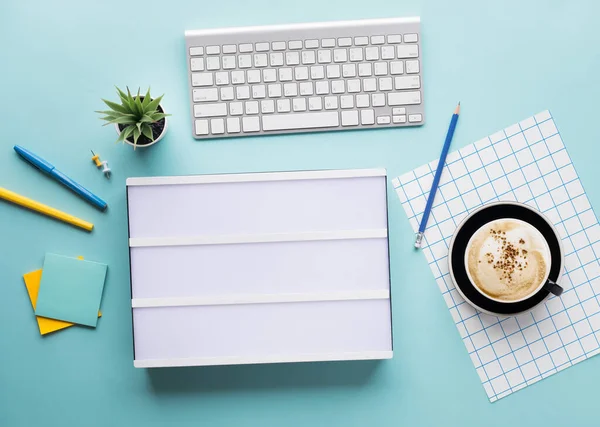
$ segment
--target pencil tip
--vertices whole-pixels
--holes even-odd
[[[460,110],[460,102],[459,102],[455,110],[454,114],[459,114]]]

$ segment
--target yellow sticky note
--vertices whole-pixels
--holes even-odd
[[[25,284],[34,312],[36,305],[42,274],[42,269],[40,269],[23,275]],[[73,326],[74,324],[69,322],[36,316],[37,321],[41,335],[43,335]],[[98,312],[98,317],[101,317],[101,311]],[[79,259],[84,259],[80,255]]]

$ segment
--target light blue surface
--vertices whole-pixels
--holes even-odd
[[[600,56],[599,3],[593,0],[544,2],[459,0],[402,1],[310,0],[299,2],[251,1],[106,1],[102,2],[3,0],[0,4],[0,122],[2,126],[0,149],[0,185],[94,222],[97,228],[90,234],[0,202],[0,426],[32,426],[107,426],[380,426],[529,426],[596,425],[600,357],[587,361],[490,405],[423,255],[412,250],[414,236],[395,195],[389,197],[395,358],[391,361],[173,369],[148,371],[133,369],[125,196],[125,178],[129,176],[385,166],[391,178],[438,157],[453,108],[460,99],[462,108],[452,147],[458,148],[546,108],[551,110],[595,209],[600,209],[597,163],[600,156],[598,114]],[[422,16],[423,66],[427,124],[423,128],[282,136],[198,142],[191,138],[183,33],[185,29],[241,25],[410,15]],[[20,275],[40,267],[45,252],[83,256],[109,265],[100,321],[96,329],[73,328],[40,338]],[[101,97],[112,97],[115,85],[152,86],[153,93],[166,93],[164,105],[171,116],[167,138],[145,152],[114,144],[114,129],[103,127],[93,111],[102,108]],[[51,149],[62,170],[108,201],[109,209],[103,214],[17,158],[12,146],[19,143],[35,151]],[[115,173],[109,182],[92,164],[90,148],[107,160]]]
[[[43,266],[43,271],[36,306],[35,315],[51,318],[94,327],[96,326],[98,319],[98,312],[100,307],[107,269],[107,264],[103,264],[55,254],[46,254]]]

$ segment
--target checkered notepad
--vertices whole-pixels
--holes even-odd
[[[492,402],[586,359],[600,352],[600,263],[600,227],[550,113],[545,111],[509,127],[449,155],[441,180],[425,235],[423,251],[489,398]],[[565,291],[561,297],[552,297],[528,313],[508,318],[499,318],[478,312],[465,302],[454,287],[448,271],[448,246],[458,224],[471,212],[483,204],[499,200],[523,202],[541,211],[553,222],[561,237],[565,256],[564,274],[560,282]],[[418,228],[437,165],[437,160],[393,180],[393,185],[415,232]]]

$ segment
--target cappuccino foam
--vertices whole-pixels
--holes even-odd
[[[471,239],[468,246],[466,263],[471,280],[478,289],[490,297],[508,302],[523,299],[535,291],[546,279],[549,267],[550,254],[547,242],[538,230],[529,224],[519,220],[511,219],[503,219],[491,222],[480,228]]]

